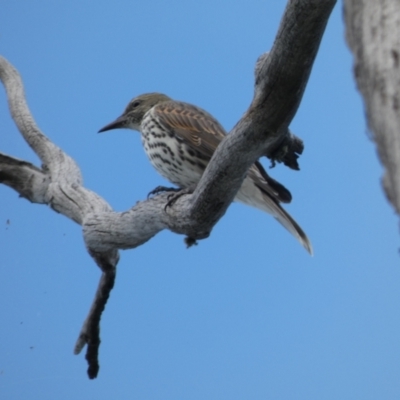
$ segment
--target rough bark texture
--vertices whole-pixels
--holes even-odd
[[[187,243],[208,237],[213,227],[224,214],[239,189],[250,165],[263,155],[296,169],[298,156],[303,148],[302,142],[288,131],[288,127],[298,108],[329,16],[336,0],[290,0],[287,6],[273,48],[269,54],[261,56],[256,65],[255,96],[247,112],[217,149],[195,191],[180,197],[172,206],[165,209],[169,193],[161,193],[121,213],[114,212],[106,201],[96,194],[82,186],[81,173],[76,163],[42,133],[36,125],[26,103],[21,80],[18,73],[5,59],[0,57],[0,78],[6,88],[11,114],[23,137],[40,158],[43,164],[41,170],[30,163],[4,155],[0,155],[0,182],[9,186],[31,201],[44,204],[82,225],[84,239],[88,252],[103,272],[93,304],[83,326],[75,347],[75,353],[79,353],[87,344],[88,373],[90,378],[95,378],[98,372],[99,327],[100,319],[114,282],[120,249],[134,248],[144,243],[163,229],[186,235],[190,239]]]
[[[363,97],[369,129],[377,146],[379,157],[385,168],[384,176],[382,180],[385,193],[398,214],[400,215],[400,2],[391,0],[372,1],[368,0],[345,0],[344,5],[347,40],[354,56],[354,72],[358,87]]]

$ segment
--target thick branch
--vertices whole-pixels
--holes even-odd
[[[400,7],[398,1],[384,0],[377,2],[362,0],[345,0],[345,16],[347,40],[354,56],[354,72],[358,87],[364,99],[368,124],[377,145],[379,157],[385,168],[383,183],[385,193],[400,216],[400,209],[400,106]]]
[[[275,150],[288,133],[288,126],[296,112],[300,102],[325,28],[330,14],[336,2],[335,0],[293,0],[288,2],[274,45],[270,53],[259,62],[256,72],[255,96],[249,109],[216,151],[193,195],[193,203],[190,213],[192,219],[198,222],[199,232],[204,235],[211,231],[212,227],[224,213],[236,194],[250,165],[261,156]]]

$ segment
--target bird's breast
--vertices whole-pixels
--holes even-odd
[[[205,169],[206,163],[198,157],[196,157],[196,152],[175,135],[173,130],[164,127],[148,112],[143,119],[141,126],[141,138],[144,149],[151,163],[160,174],[172,183],[182,188],[184,188],[196,185]]]

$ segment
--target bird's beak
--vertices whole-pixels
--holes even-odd
[[[110,130],[115,129],[125,128],[127,125],[127,120],[125,115],[121,115],[121,116],[117,118],[117,119],[103,127],[97,132],[99,133]]]

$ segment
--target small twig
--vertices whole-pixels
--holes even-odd
[[[95,297],[88,315],[83,325],[74,349],[74,354],[79,354],[85,345],[87,345],[86,355],[85,357],[88,363],[88,375],[91,380],[97,377],[99,369],[99,363],[98,359],[99,347],[101,342],[100,337],[100,320],[110,294],[115,282],[116,272],[115,266],[107,263],[103,258],[95,256],[99,263],[105,262],[102,266],[103,272],[96,292]]]
[[[303,141],[288,130],[287,135],[279,142],[275,146],[271,146],[268,150],[264,156],[271,160],[271,168],[275,167],[276,163],[282,163],[286,166],[294,170],[300,170],[299,166],[298,161],[299,156],[303,153],[304,147]]]

